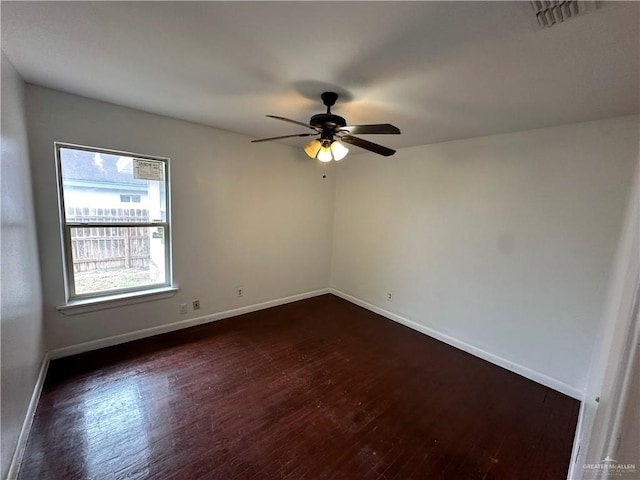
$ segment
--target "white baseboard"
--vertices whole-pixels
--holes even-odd
[[[580,389],[544,374],[533,370],[481,349],[456,338],[448,335],[426,326],[422,325],[357,298],[336,289],[330,288],[330,293],[410,328],[494,364],[576,399],[582,401],[585,393]]]
[[[326,288],[282,298],[225,311],[188,319],[168,324],[109,337],[60,348],[49,351],[49,359],[56,359],[103,348],[140,339],[212,322],[281,305],[325,294],[330,293],[330,289]]]
[[[27,442],[43,387],[50,360],[49,354],[45,353],[35,385],[32,394],[28,407],[11,461],[7,476],[7,480],[13,480],[17,479],[19,471],[23,458]]]

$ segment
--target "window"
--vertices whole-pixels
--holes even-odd
[[[168,159],[81,146],[55,143],[58,172],[60,212],[63,244],[67,301],[158,289],[172,285],[170,235],[169,166]]]
[[[140,203],[141,201],[141,195],[125,195],[121,194],[120,197],[120,202],[123,203]]]

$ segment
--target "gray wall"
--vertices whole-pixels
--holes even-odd
[[[308,158],[301,149],[273,143],[251,144],[250,138],[191,123],[30,85],[26,88],[30,149],[34,182],[43,281],[44,309],[48,348],[55,349],[164,326],[193,317],[210,315],[327,288],[329,282],[335,177],[330,167],[326,180],[322,178],[322,167]],[[55,309],[65,302],[53,145],[55,141],[161,156],[170,158],[172,201],[172,240],[175,280],[180,289],[175,297],[65,317]],[[184,315],[179,314],[179,305],[195,299],[200,298],[201,310]],[[244,286],[244,297],[236,297],[236,286]]]
[[[638,116],[628,117],[403,149],[390,159],[362,153],[328,169],[328,179],[322,179],[322,166],[308,160],[300,149],[278,144],[252,145],[247,137],[35,86],[26,87],[30,155],[35,193],[48,349],[60,348],[164,326],[195,315],[180,316],[178,305],[199,297],[203,308],[197,315],[210,315],[330,287],[413,323],[413,327],[446,337],[531,378],[579,397],[584,390],[589,360],[595,340],[634,165],[638,155]],[[181,290],[172,298],[70,316],[61,315],[55,307],[65,302],[53,151],[54,141],[66,142],[171,157],[175,279]],[[22,392],[11,391],[6,426],[16,432],[23,417],[42,353],[38,281],[22,102],[22,83],[3,57],[3,234],[13,228],[21,249],[7,249],[3,243],[2,276],[12,263],[19,265],[8,294],[16,306],[6,316],[8,336],[27,343],[8,346],[7,382],[22,376]],[[5,198],[20,206],[22,225],[5,224]],[[3,457],[5,453],[5,285],[3,281]],[[20,319],[20,333],[11,333],[11,319]],[[235,297],[235,287],[243,285],[245,297]],[[385,300],[387,290],[394,293],[393,303]],[[5,251],[13,255],[5,264]]]
[[[469,351],[578,398],[584,391],[589,363],[603,306],[638,151],[638,116],[633,116],[403,149],[391,159],[371,155],[354,155],[338,166],[331,286],[368,304],[386,310]],[[394,291],[393,303],[386,300],[387,291]]]
[[[33,208],[25,116],[24,84],[7,58],[2,52],[1,67],[1,96],[2,100],[1,129],[1,294],[0,302],[1,342],[1,478],[6,477],[9,466],[37,379],[44,354],[40,279],[36,241],[35,217]]]

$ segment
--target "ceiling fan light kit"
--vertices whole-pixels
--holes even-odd
[[[348,125],[343,117],[331,113],[331,109],[339,96],[334,92],[323,92],[321,97],[327,109],[326,113],[317,114],[312,116],[308,124],[283,117],[267,115],[268,117],[302,126],[315,131],[315,133],[304,133],[253,140],[252,143],[268,141],[286,138],[321,135],[319,139],[315,139],[304,146],[304,151],[309,157],[317,159],[323,162],[338,161],[346,156],[349,150],[342,142],[348,143],[384,156],[394,155],[395,150],[353,136],[352,134],[400,134],[400,129],[390,124]]]
[[[325,139],[321,140],[315,139],[305,145],[304,150],[307,155],[312,158],[316,158],[323,162],[329,162],[332,160],[338,161],[344,158],[349,151],[343,144],[336,140]]]

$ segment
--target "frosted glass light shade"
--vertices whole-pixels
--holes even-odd
[[[323,139],[321,140],[315,139],[304,146],[304,150],[307,155],[312,158],[316,158],[323,162],[329,162],[332,160],[340,160],[346,156],[349,150],[342,143],[328,139]]]
[[[338,161],[344,158],[347,154],[349,150],[343,144],[338,141],[334,141],[331,145],[331,151],[333,155],[334,160]]]
[[[304,150],[307,155],[312,158],[316,158],[317,155],[322,146],[322,144],[318,139],[314,139],[306,145],[305,144]]]
[[[316,158],[321,161],[324,162],[330,162],[333,158],[332,154],[331,149],[330,147],[321,147],[318,153]]]

